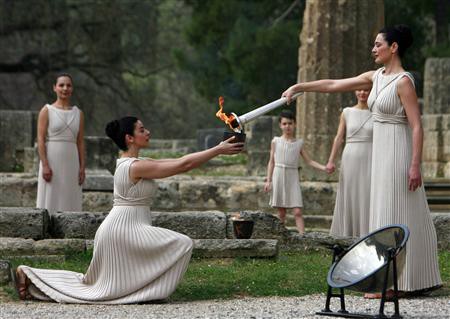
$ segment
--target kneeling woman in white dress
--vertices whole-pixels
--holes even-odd
[[[176,288],[187,268],[191,255],[193,243],[189,237],[170,230],[151,226],[151,218],[149,205],[156,189],[153,179],[163,178],[190,170],[221,154],[235,154],[243,149],[243,143],[231,143],[232,138],[208,150],[190,154],[177,159],[157,160],[139,158],[139,150],[148,146],[150,133],[136,117],[125,117],[107,124],[106,134],[124,151],[118,160],[114,178],[114,206],[95,234],[93,257],[86,274],[62,270],[38,269],[21,265],[16,270],[16,283],[20,299],[33,298],[43,300],[51,300],[62,303],[117,304],[136,303],[167,298]]]

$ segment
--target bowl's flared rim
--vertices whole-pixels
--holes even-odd
[[[409,230],[406,225],[400,224],[391,224],[378,229],[370,233],[357,241],[349,247],[339,260],[333,263],[329,270],[327,277],[327,281],[330,286],[334,288],[347,288],[355,286],[364,281],[375,274],[380,271],[387,266],[388,262],[386,261],[379,267],[373,271],[371,273],[352,283],[346,284],[337,284],[332,281],[331,277],[335,268],[344,257],[348,253],[356,246],[370,237],[374,235],[387,229],[394,228],[398,228],[402,229],[404,233],[404,237],[396,252],[396,256],[400,254],[400,253],[405,247],[410,234]]]

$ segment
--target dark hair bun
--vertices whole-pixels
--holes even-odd
[[[107,124],[105,128],[105,132],[107,136],[114,140],[117,136],[117,132],[118,133],[120,129],[120,125],[118,121],[116,120],[114,120],[108,123]]]
[[[108,137],[110,137],[121,150],[126,151],[128,148],[125,141],[126,134],[134,136],[134,125],[138,120],[138,118],[130,116],[128,116],[120,119],[112,121],[107,124],[105,128],[105,132]]]
[[[405,50],[411,46],[413,42],[413,38],[411,30],[408,25],[401,24],[399,25],[394,26],[395,30],[398,32],[399,36],[399,40],[401,41],[404,48],[404,50]]]

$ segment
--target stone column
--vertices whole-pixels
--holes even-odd
[[[376,34],[384,25],[384,5],[382,0],[350,0],[328,1],[307,0],[300,39],[298,81],[302,82],[330,78],[345,78],[355,76],[363,72],[374,69],[374,64],[370,54]],[[305,140],[305,148],[312,159],[322,163],[326,163],[337,128],[342,108],[356,104],[356,99],[353,92],[342,94],[306,93],[297,101],[297,135]],[[301,180],[320,180],[335,179],[339,176],[335,173],[330,177],[309,167],[302,166]]]
[[[425,65],[424,88],[424,99],[423,114],[422,118],[424,131],[423,157],[423,174],[426,179],[442,178],[450,179],[450,98],[449,94],[450,90],[450,58],[428,58]]]

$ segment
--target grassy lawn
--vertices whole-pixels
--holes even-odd
[[[243,296],[299,296],[326,292],[326,275],[330,265],[331,255],[321,252],[302,252],[304,253],[282,254],[276,259],[251,259],[247,258],[227,259],[192,259],[184,279],[170,299],[174,301],[180,301],[233,298]],[[13,267],[23,263],[35,267],[61,269],[83,272],[87,269],[92,253],[91,251],[82,254],[72,254],[68,256],[66,262],[59,264],[18,260],[12,260]],[[440,252],[439,256],[441,273],[444,284],[444,288],[432,293],[436,296],[450,296],[450,252]],[[18,300],[13,288],[4,286],[3,289],[11,299]]]

